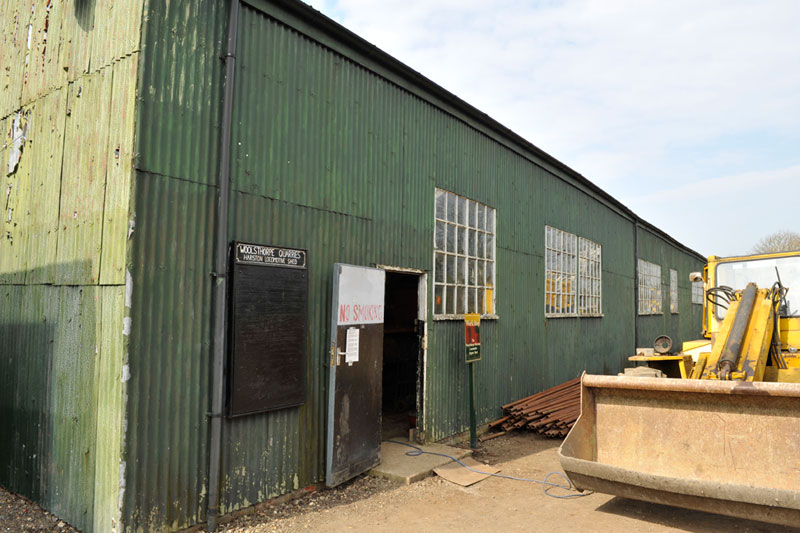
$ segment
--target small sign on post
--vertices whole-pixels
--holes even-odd
[[[475,386],[474,363],[480,360],[480,314],[474,313],[464,314],[465,326],[465,360],[469,369],[469,392],[470,408],[469,412],[470,422],[470,447],[474,450],[477,446],[476,413]]]
[[[480,360],[480,313],[464,314],[465,326],[465,362],[470,363],[475,362]]]

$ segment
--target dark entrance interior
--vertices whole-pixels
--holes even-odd
[[[423,364],[422,360],[421,341],[425,326],[418,318],[420,274],[386,271],[382,388],[382,440],[400,437],[409,438],[411,430],[417,427],[418,413],[421,409]]]

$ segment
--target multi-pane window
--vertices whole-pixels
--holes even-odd
[[[703,281],[696,281],[692,283],[692,304],[701,304],[702,306],[703,300]]]
[[[678,300],[678,274],[676,270],[670,268],[670,307],[671,313],[679,313]]]
[[[580,315],[600,315],[602,290],[601,276],[602,264],[602,246],[587,239],[579,237],[578,242],[579,253],[578,260],[578,310]]]
[[[438,318],[459,317],[466,313],[478,313],[485,316],[495,314],[495,238],[496,210],[486,205],[440,189],[435,190],[434,277],[434,315]]]
[[[602,265],[601,261],[602,249],[600,245],[589,240],[550,226],[545,226],[545,314],[550,317],[569,316],[600,316],[602,307],[601,303],[602,281],[601,277]]]
[[[662,295],[661,291],[662,283],[660,266],[638,258],[638,283],[639,293],[638,310],[640,315],[658,314],[662,314]]]
[[[550,226],[545,226],[545,313],[550,316],[567,315],[573,316],[577,314],[576,279],[577,236]]]

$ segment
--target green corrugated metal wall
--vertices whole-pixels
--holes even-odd
[[[638,257],[661,266],[662,282],[662,315],[643,315],[639,316],[638,343],[640,347],[652,347],[654,341],[657,336],[667,334],[673,339],[673,346],[679,349],[682,342],[701,338],[700,325],[702,321],[702,305],[691,303],[691,284],[688,274],[698,271],[702,272],[704,263],[665,243],[650,231],[639,229],[639,240]],[[678,272],[678,313],[672,313],[670,306],[670,268]]]
[[[0,162],[0,187],[4,192],[4,213],[0,221],[0,376],[0,485],[29,497],[84,531],[109,531],[118,526],[123,423],[125,339],[124,335],[126,264],[138,58],[143,1],[117,2],[110,0],[18,0],[0,4]],[[18,167],[7,170],[13,145],[10,134],[23,139]],[[10,126],[19,118],[23,127],[15,133]]]
[[[253,2],[272,14],[273,18],[252,7],[242,7],[238,45],[234,116],[230,238],[309,249],[310,324],[307,397],[304,407],[224,421],[222,509],[226,512],[320,481],[323,477],[328,329],[332,263],[386,264],[431,270],[434,187],[444,188],[498,208],[497,308],[500,319],[483,323],[483,360],[477,367],[480,422],[498,417],[500,404],[573,377],[582,371],[617,372],[634,347],[634,228],[630,216],[585,192],[586,187],[572,178],[559,179],[528,156],[502,146],[471,120],[457,118],[409,92],[409,81],[399,80],[372,58],[358,57],[372,72],[329,48],[346,51],[348,46],[274,4]],[[150,0],[143,37],[135,189],[136,228],[132,237],[133,313],[127,474],[123,513],[127,529],[185,526],[205,520],[211,340],[212,236],[215,225],[224,46],[228,1],[215,0],[181,3]],[[588,238],[603,245],[603,318],[546,320],[543,315],[543,244],[545,223]],[[431,441],[466,429],[466,368],[463,363],[462,323],[429,320],[425,429]],[[702,263],[655,236],[639,252],[667,250],[664,262]],[[274,19],[295,22],[309,37]]]
[[[229,2],[224,0],[185,2],[149,0],[144,18],[138,94],[135,174],[133,207],[136,225],[131,236],[132,318],[129,355],[131,372],[128,397],[125,488],[122,513],[125,531],[170,529],[205,521],[208,486],[208,415],[210,404],[212,278],[216,209],[220,114],[223,85],[222,58]]]

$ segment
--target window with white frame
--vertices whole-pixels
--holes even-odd
[[[589,316],[599,316],[602,312],[601,302],[602,298],[602,281],[601,277],[602,267],[602,249],[601,245],[580,236],[578,242],[579,253],[578,258],[578,311],[580,315]]]
[[[679,313],[678,300],[678,273],[675,269],[670,269],[670,307],[671,313]]]
[[[478,313],[484,316],[495,315],[496,235],[496,210],[486,205],[441,189],[435,189],[434,279],[434,317],[439,318],[458,318],[467,313]]]
[[[661,266],[638,258],[638,287],[639,291],[638,304],[638,310],[640,315],[662,314],[662,292]]]
[[[696,281],[692,283],[692,304],[698,304],[702,305],[703,301],[703,296],[704,292],[703,287],[703,281]]]
[[[600,316],[602,312],[601,298],[602,294],[601,264],[602,247],[592,241],[550,226],[545,226],[545,314],[549,317],[584,316]]]
[[[545,225],[545,312],[547,316],[573,316],[577,315],[576,276],[577,236],[562,230]]]

